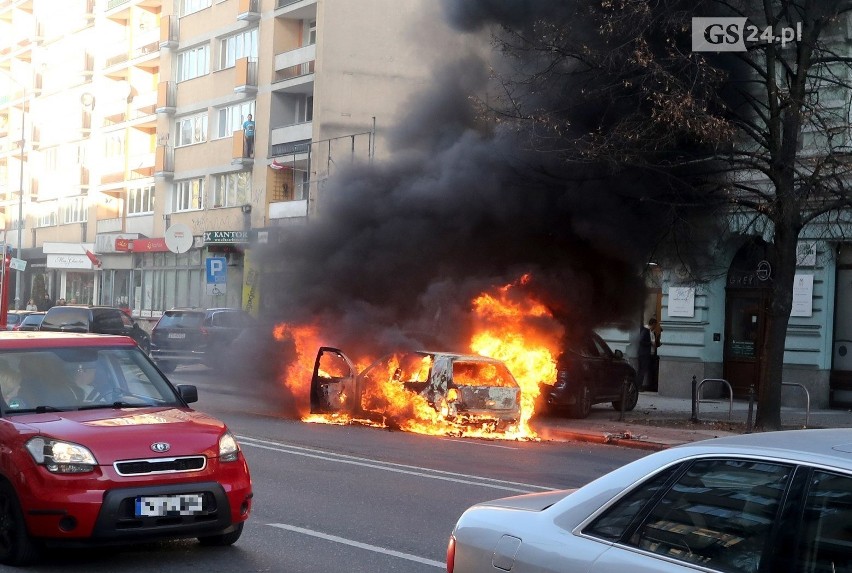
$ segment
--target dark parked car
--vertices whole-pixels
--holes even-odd
[[[593,404],[611,402],[615,410],[621,410],[623,395],[626,389],[625,411],[631,411],[636,405],[638,398],[635,369],[624,358],[623,353],[619,350],[613,351],[601,337],[592,331],[583,336],[566,342],[563,351],[557,360],[556,380],[543,382],[540,386],[540,399],[545,410],[553,412],[566,412],[570,417],[583,418],[588,416]]]
[[[6,330],[15,330],[15,328],[23,319],[34,311],[20,310],[9,310],[7,316]]]
[[[149,334],[121,308],[105,306],[64,305],[51,307],[46,313],[39,327],[39,331],[92,333],[103,334],[123,335],[132,337],[144,352],[149,353],[151,344]]]
[[[172,309],[165,312],[151,331],[151,354],[158,366],[165,372],[171,372],[179,364],[202,364],[212,368],[220,368],[224,366],[228,357],[228,348],[242,331],[257,324],[253,317],[240,309],[228,308],[194,309]]]
[[[34,331],[38,330],[45,315],[44,311],[40,311],[36,312],[30,312],[20,321],[16,324],[13,330],[18,331]]]
[[[420,395],[445,421],[459,425],[490,425],[499,430],[518,422],[521,416],[521,391],[514,377],[502,361],[482,356],[444,352],[427,352],[423,351],[392,353],[376,361],[358,374],[355,369],[354,363],[338,349],[322,346],[318,351],[312,378],[310,396],[312,414],[341,412],[370,417],[372,413],[386,422],[397,414],[390,409],[391,404],[397,405],[398,389],[409,393],[411,403]]]

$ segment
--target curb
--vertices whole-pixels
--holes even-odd
[[[661,451],[682,444],[678,443],[663,443],[638,440],[630,436],[630,434],[594,433],[571,431],[549,429],[547,433],[549,439],[557,441],[573,441],[602,444],[603,445],[613,445],[649,451]]]

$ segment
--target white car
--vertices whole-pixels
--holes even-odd
[[[800,430],[751,434],[709,440],[658,452],[624,466],[576,490],[517,496],[478,504],[464,512],[453,531],[447,551],[448,573],[562,573],[731,572],[735,573],[852,572],[852,429],[830,430]]]

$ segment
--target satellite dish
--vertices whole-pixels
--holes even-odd
[[[165,242],[167,247],[171,252],[179,254],[187,251],[193,246],[193,236],[192,231],[187,225],[181,224],[174,224],[165,231]]]

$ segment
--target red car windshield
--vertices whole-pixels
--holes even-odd
[[[116,407],[183,406],[182,402],[172,387],[137,348],[124,346],[119,348],[99,347],[68,347],[0,350],[0,391],[2,412],[4,416],[23,413]]]

